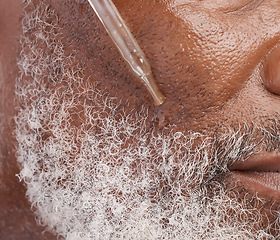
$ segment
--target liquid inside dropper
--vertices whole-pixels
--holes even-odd
[[[165,100],[165,96],[161,92],[158,87],[153,77],[150,64],[146,58],[144,53],[131,33],[125,23],[120,14],[111,0],[88,0],[91,6],[94,10],[97,15],[104,26],[109,35],[117,47],[120,52],[122,56],[127,62],[134,73],[144,84],[147,89],[152,96],[156,105],[161,105]]]

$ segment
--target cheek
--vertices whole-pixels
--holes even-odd
[[[249,91],[254,92],[259,91],[259,88],[263,88],[259,80],[259,76],[253,76],[254,72],[263,60],[265,56],[278,41],[277,26],[271,27],[261,20],[266,17],[266,12],[260,9],[240,16],[235,15],[213,13],[201,12],[193,10],[195,8],[181,8],[180,13],[174,12],[177,17],[178,29],[173,35],[175,40],[168,39],[168,45],[177,44],[172,46],[178,51],[170,51],[165,55],[169,62],[169,72],[167,72],[165,81],[170,81],[167,97],[172,101],[169,108],[173,119],[185,123],[188,121],[191,124],[196,121],[199,127],[203,124],[213,121],[213,125],[220,119],[229,117],[226,112],[220,113],[231,100],[238,98],[239,93],[246,85],[250,78],[254,83],[254,88]],[[237,106],[238,110],[243,109],[244,103]],[[173,56],[168,54],[173,52]],[[266,31],[263,30],[265,26]]]
[[[157,83],[167,98],[166,102],[160,109],[169,123],[189,129],[194,124],[201,126],[206,116],[215,124],[219,116],[217,111],[221,110],[230,99],[234,98],[249,78],[263,56],[270,47],[263,44],[264,37],[268,32],[260,31],[260,20],[256,21],[258,16],[244,16],[228,15],[210,11],[205,8],[194,6],[192,1],[179,7],[172,5],[171,1],[157,2],[145,0],[138,2],[119,0],[114,2],[123,17],[149,60]],[[122,80],[127,74],[127,68],[119,68],[120,64],[112,54],[112,49],[105,48],[109,51],[100,55],[104,64],[105,73],[110,72],[109,82],[103,85],[108,86],[115,84],[116,92],[125,99],[132,99],[130,95],[135,95],[135,102],[143,100],[140,105],[148,99],[145,88],[141,85],[134,82],[129,77],[127,81]],[[102,42],[93,42],[89,39],[88,46],[100,46]],[[116,74],[111,78],[112,68]],[[83,25],[76,30],[84,29]],[[85,40],[88,36],[83,32]],[[148,106],[152,101],[147,100]]]

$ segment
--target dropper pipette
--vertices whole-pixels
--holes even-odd
[[[156,84],[151,71],[151,67],[143,52],[133,36],[126,25],[120,14],[111,0],[87,0],[104,26],[109,35],[117,47],[124,59],[126,60],[133,71],[141,80],[144,84],[152,96],[156,105],[161,105],[165,101],[165,97],[160,91]]]

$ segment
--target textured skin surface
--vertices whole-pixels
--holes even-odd
[[[239,1],[233,1],[231,6],[217,4],[217,1],[203,1],[198,5],[196,0],[183,3],[179,0],[167,1],[136,1],[118,0],[114,1],[150,61],[156,82],[167,98],[166,103],[158,108],[154,107],[151,98],[145,89],[129,71],[127,67],[86,1],[78,0],[47,0],[43,2],[54,8],[59,18],[62,40],[67,54],[73,54],[84,69],[86,76],[91,76],[88,81],[103,80],[98,82],[98,87],[121,99],[127,111],[133,108],[138,110],[143,106],[149,109],[149,120],[157,115],[159,127],[174,123],[176,130],[186,129],[204,132],[210,132],[220,124],[230,122],[251,122],[257,116],[279,113],[279,96],[270,92],[279,93],[278,89],[271,90],[269,83],[263,86],[259,68],[273,48],[277,48],[279,42],[280,22],[280,4],[278,0],[260,1],[256,5]],[[14,80],[17,74],[16,60],[19,49],[19,41],[22,7],[19,1],[1,0],[0,5],[0,132],[2,136],[0,140],[0,239],[56,239],[48,233],[42,236],[43,228],[37,226],[29,204],[24,196],[25,189],[15,176],[19,171],[15,160],[14,149],[15,142],[12,135],[14,110]]]

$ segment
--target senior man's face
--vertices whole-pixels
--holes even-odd
[[[279,238],[280,168],[279,141],[280,81],[279,63],[280,55],[280,0],[224,0],[202,1],[193,0],[133,1],[115,0],[115,4],[150,61],[156,82],[166,97],[166,103],[156,108],[145,88],[131,73],[86,1],[25,1],[22,31],[20,39],[20,49],[14,69],[18,69],[17,79],[13,82],[6,78],[1,79],[3,86],[15,85],[16,99],[16,156],[20,168],[19,179],[26,184],[28,198],[39,220],[53,232],[67,239],[272,239]]]

